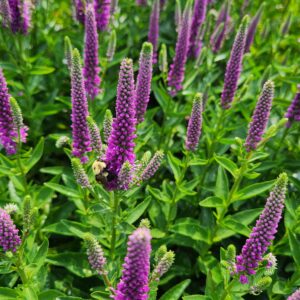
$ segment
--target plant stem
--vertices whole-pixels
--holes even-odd
[[[116,235],[116,223],[118,211],[119,205],[119,198],[117,192],[115,194],[112,190],[111,195],[111,199],[113,215],[112,219],[111,232],[111,242],[110,255],[113,260],[115,253]]]
[[[22,144],[21,137],[20,128],[18,128],[18,132],[17,149],[17,155],[16,153],[17,159],[17,164],[22,177],[23,185],[25,192],[25,194],[28,194],[28,188],[27,184],[26,175],[22,165],[21,158],[21,152]]]
[[[109,279],[108,280],[108,276],[106,274],[102,274],[102,277],[105,284],[109,289],[110,287],[111,289],[112,285]]]

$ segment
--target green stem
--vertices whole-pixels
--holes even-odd
[[[118,211],[119,205],[119,198],[117,193],[111,192],[111,199],[113,215],[112,219],[111,234],[111,242],[110,255],[113,260],[115,253],[116,235],[116,224]]]
[[[102,274],[102,277],[105,284],[109,289],[110,287],[111,289],[112,285],[107,275],[106,274]]]
[[[20,128],[18,128],[18,133],[17,150],[17,163],[19,170],[20,171],[23,183],[24,191],[25,189],[25,194],[28,194],[28,187],[27,183],[26,176],[24,169],[22,165],[21,158],[21,152],[22,144],[21,137]]]

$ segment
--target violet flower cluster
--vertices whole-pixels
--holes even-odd
[[[296,291],[291,295],[286,299],[288,300],[300,300],[300,289],[299,289]]]
[[[177,41],[176,46],[176,51],[168,76],[168,85],[170,88],[170,95],[175,96],[182,88],[182,83],[184,79],[185,66],[189,47],[189,43],[191,24],[191,1],[188,1],[184,10]]]
[[[15,252],[17,248],[21,243],[21,240],[19,236],[19,230],[17,229],[10,216],[4,209],[0,208],[0,247],[2,247],[4,252],[9,251]]]
[[[159,35],[159,25],[160,9],[160,5],[159,0],[155,0],[152,7],[152,10],[150,18],[149,29],[148,36],[148,40],[153,46],[153,64],[156,64],[157,62],[158,41]]]
[[[75,16],[77,21],[83,24],[85,24],[85,0],[73,0],[73,4],[75,9]]]
[[[230,58],[227,64],[224,82],[224,85],[221,98],[221,103],[223,108],[226,109],[230,108],[232,102],[237,88],[238,82],[242,68],[242,62],[247,32],[248,22],[249,19],[247,15],[246,17],[244,17],[240,26],[233,45],[231,53]]]
[[[98,30],[103,31],[107,30],[107,28],[109,24],[110,16],[111,4],[111,0],[94,0],[94,6],[96,19],[97,25]]]
[[[298,90],[296,94],[285,115],[286,118],[288,118],[288,122],[287,122],[286,126],[289,127],[291,126],[292,122],[297,121],[295,122],[300,122],[300,85],[297,86]]]
[[[261,140],[269,119],[270,111],[272,106],[272,102],[274,95],[274,83],[270,80],[264,84],[262,92],[259,99],[252,117],[252,120],[249,127],[248,133],[245,144],[245,149],[249,152],[256,149],[258,144]]]
[[[127,300],[131,299],[138,300],[147,300],[149,288],[148,281],[150,269],[151,238],[150,230],[145,227],[140,227],[133,232],[129,237],[127,247],[127,253],[123,267],[122,276],[120,282],[118,283],[114,298],[116,300]]]
[[[86,95],[84,86],[80,55],[77,49],[74,49],[72,57],[71,80],[71,86],[72,108],[72,135],[73,139],[72,148],[73,146],[72,154],[77,157],[80,158],[82,163],[87,162],[88,158],[86,157],[86,153],[91,151],[91,143],[89,131],[87,123],[88,107]]]
[[[275,236],[277,229],[283,210],[288,178],[286,174],[282,173],[277,180],[274,187],[271,192],[269,198],[267,199],[265,207],[250,235],[242,249],[241,253],[236,260],[236,271],[240,276],[240,280],[242,284],[248,283],[248,275],[256,274],[256,270],[263,259],[263,256],[267,250]]]
[[[92,4],[88,4],[86,12],[85,29],[85,37],[84,60],[84,67],[83,72],[85,79],[85,86],[86,92],[88,96],[93,101],[100,91],[99,86],[101,81],[99,75],[100,70],[99,66],[98,49],[99,48],[98,41],[98,35],[96,25],[95,14],[94,9]]]
[[[193,17],[192,20],[190,36],[189,43],[189,49],[188,56],[193,58],[197,58],[198,57],[201,50],[202,44],[201,40],[198,39],[200,28],[201,26],[204,22],[206,14],[207,4],[207,0],[195,0],[194,7]]]
[[[138,124],[144,120],[144,114],[145,114],[150,97],[151,88],[152,72],[153,67],[152,65],[153,49],[152,44],[148,43],[144,43],[142,49],[140,56],[139,63],[139,70],[137,79],[136,90],[136,117]]]

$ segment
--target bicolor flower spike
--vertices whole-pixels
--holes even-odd
[[[91,145],[96,154],[99,155],[101,154],[102,144],[100,132],[98,127],[96,123],[93,119],[92,117],[88,116],[87,118],[87,122],[91,139]]]
[[[226,109],[230,108],[232,102],[237,89],[238,82],[242,68],[242,63],[247,32],[249,17],[245,16],[242,21],[235,39],[232,49],[231,53],[230,58],[227,64],[224,82],[224,85],[221,98],[221,103],[223,108]]]
[[[286,118],[288,118],[288,121],[286,125],[289,128],[294,121],[299,122],[300,122],[300,83],[297,88],[298,88],[298,90],[296,94],[294,99],[290,105],[285,115]]]
[[[252,120],[249,127],[248,133],[245,144],[245,149],[249,152],[256,149],[258,144],[261,140],[268,122],[273,99],[274,95],[274,85],[273,81],[269,80],[264,84],[262,92],[259,99],[252,117]]]
[[[153,46],[153,64],[156,64],[157,62],[158,41],[159,35],[159,27],[160,9],[160,5],[159,0],[154,0],[151,13],[149,25],[148,40]]]
[[[91,186],[87,175],[79,159],[75,158],[72,158],[71,161],[72,166],[74,175],[77,182],[82,188],[91,188]]]
[[[199,143],[199,139],[201,134],[202,124],[202,115],[203,107],[202,98],[202,94],[198,93],[195,97],[194,99],[191,116],[190,117],[188,125],[187,134],[186,145],[186,149],[190,151],[195,151],[197,148]]]
[[[118,175],[118,188],[122,190],[126,190],[128,189],[133,177],[133,168],[131,164],[127,161],[125,161]]]
[[[287,188],[288,176],[283,172],[278,178],[266,202],[264,209],[256,223],[256,224],[242,249],[241,254],[236,259],[236,271],[240,276],[240,282],[244,284],[248,283],[248,276],[256,273],[259,263],[263,260],[263,256],[274,239],[276,234],[279,222],[282,216],[282,212],[284,207],[284,202]]]
[[[176,46],[176,50],[172,65],[170,66],[170,70],[168,76],[168,85],[170,88],[170,95],[175,96],[182,88],[182,83],[184,79],[185,67],[188,51],[191,26],[192,1],[188,0],[185,7],[178,35]]]
[[[120,281],[117,286],[117,288],[113,297],[116,300],[127,300],[131,299],[138,300],[148,300],[148,293],[149,289],[148,282],[150,267],[151,240],[151,236],[149,228],[144,227],[140,227],[135,230],[129,237],[127,247],[127,253],[123,267],[122,276]]]
[[[150,97],[151,88],[152,72],[153,67],[152,66],[152,60],[153,48],[151,43],[144,43],[140,55],[139,66],[139,70],[137,79],[136,90],[136,115],[137,123],[143,122],[144,117]]]
[[[141,180],[144,181],[145,181],[151,178],[156,172],[160,166],[164,157],[164,155],[163,151],[160,151],[160,150],[156,152],[150,161],[147,166],[143,171],[141,175]]]
[[[1,0],[0,3],[0,15],[2,19],[2,25],[5,27],[9,28],[10,24],[11,24],[11,20],[10,9],[8,0]]]
[[[89,131],[87,123],[88,107],[86,95],[84,86],[82,70],[81,61],[80,55],[78,50],[74,49],[72,57],[71,80],[72,111],[72,134],[73,140],[72,145],[73,149],[72,154],[77,157],[80,158],[83,163],[87,162],[88,158],[86,157],[86,153],[91,151],[91,143]]]

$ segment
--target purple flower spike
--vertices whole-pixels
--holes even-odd
[[[77,21],[83,24],[85,24],[85,1],[83,0],[73,0],[73,2],[75,10],[75,16]]]
[[[17,247],[21,244],[21,240],[18,234],[18,230],[12,220],[10,216],[4,209],[0,209],[0,247],[2,247],[4,252],[9,251],[15,252]]]
[[[159,35],[159,25],[160,9],[160,5],[159,0],[155,0],[152,7],[152,10],[150,18],[149,29],[148,36],[148,40],[153,46],[153,64],[156,64],[157,62],[158,41]]]
[[[199,139],[201,134],[202,122],[202,109],[203,111],[202,104],[202,94],[198,93],[195,97],[194,99],[192,111],[191,116],[189,120],[187,132],[186,147],[187,150],[191,151],[195,151],[197,148],[199,143]]]
[[[252,20],[251,21],[248,29],[245,46],[245,53],[250,51],[250,48],[253,42],[257,27],[261,17],[265,3],[262,3],[256,14]]]
[[[285,117],[289,119],[286,125],[288,127],[290,127],[293,121],[295,121],[300,122],[300,85],[298,85],[298,91],[294,99],[289,107],[285,116]]]
[[[25,34],[27,34],[30,23],[30,4],[28,0],[22,0],[24,1],[18,0],[10,0],[8,1],[9,5],[11,24],[11,29],[13,33],[15,33],[19,32]]]
[[[188,1],[186,5],[184,10],[177,41],[176,47],[176,51],[175,56],[173,60],[173,64],[170,66],[170,70],[168,76],[168,84],[170,88],[170,95],[175,96],[182,88],[182,83],[184,79],[185,66],[186,62],[189,45],[190,32],[191,26],[191,1]]]
[[[84,87],[83,77],[79,51],[76,49],[74,49],[72,58],[71,79],[71,85],[72,107],[72,129],[73,143],[72,145],[73,149],[72,154],[77,157],[80,158],[82,163],[86,163],[88,159],[85,155],[86,153],[91,151],[91,143],[89,131],[87,123],[88,107],[86,95]]]
[[[92,101],[98,95],[100,91],[99,86],[101,81],[99,75],[100,70],[99,66],[98,49],[99,48],[98,43],[98,35],[96,26],[95,13],[92,4],[88,4],[86,14],[85,35],[85,39],[84,62],[84,67],[83,72],[85,79],[85,89],[88,96]]]
[[[272,102],[274,95],[274,83],[269,80],[264,84],[262,92],[259,99],[252,117],[252,120],[249,127],[248,133],[245,144],[246,150],[249,152],[256,149],[258,144],[261,140],[269,119],[270,111],[272,106]]]
[[[197,38],[199,33],[200,28],[203,23],[205,19],[207,6],[207,0],[195,0],[194,9],[191,28],[190,38],[190,42],[188,56],[193,58],[197,58],[200,52],[201,48],[201,43],[199,46],[199,42]]]
[[[288,300],[300,300],[300,289],[299,289],[296,291],[291,295],[286,299]]]
[[[147,0],[136,0],[136,4],[139,6],[146,6],[147,4]]]
[[[103,31],[107,30],[110,18],[111,2],[111,0],[94,0],[94,5],[96,17],[97,25],[98,30]]]
[[[21,10],[22,16],[22,32],[25,34],[27,34],[31,25],[31,2],[28,0],[23,0],[22,3],[22,12]]]
[[[148,180],[149,179],[154,176],[154,175],[159,168],[161,164],[164,157],[164,155],[163,151],[159,150],[154,155],[143,171],[141,175],[141,180],[144,181]]]
[[[238,82],[242,68],[242,61],[243,57],[246,38],[248,23],[249,17],[245,16],[242,21],[235,39],[232,49],[231,53],[230,58],[227,64],[224,82],[224,85],[221,98],[221,103],[223,108],[226,109],[230,108],[232,102],[236,91]]]
[[[0,15],[2,18],[2,25],[5,27],[9,28],[10,24],[11,24],[11,20],[10,11],[8,0],[1,0],[0,3]]]
[[[136,114],[137,122],[139,123],[143,121],[144,117],[150,97],[151,88],[152,72],[152,57],[153,49],[152,44],[146,42],[143,45],[142,50],[140,55],[139,66],[139,71],[137,79],[136,92]]]
[[[149,292],[148,280],[150,268],[151,238],[150,231],[147,227],[142,227],[135,230],[129,237],[127,247],[127,255],[125,259],[125,263],[123,265],[122,277],[116,289],[114,299],[117,300],[148,300],[148,290]]]
[[[124,59],[121,64],[119,76],[116,105],[116,116],[113,120],[112,129],[108,142],[108,147],[106,153],[106,159],[107,169],[109,173],[107,189],[112,190],[117,188],[117,177],[125,161],[127,161],[133,166],[135,158],[134,149],[135,127],[136,123],[135,114],[135,94],[132,59]]]
[[[263,256],[274,239],[284,206],[284,203],[288,179],[286,174],[282,173],[278,178],[266,202],[264,209],[250,235],[242,249],[241,255],[237,256],[236,271],[240,276],[240,281],[244,284],[248,282],[248,275],[256,274],[256,270],[263,259]]]

